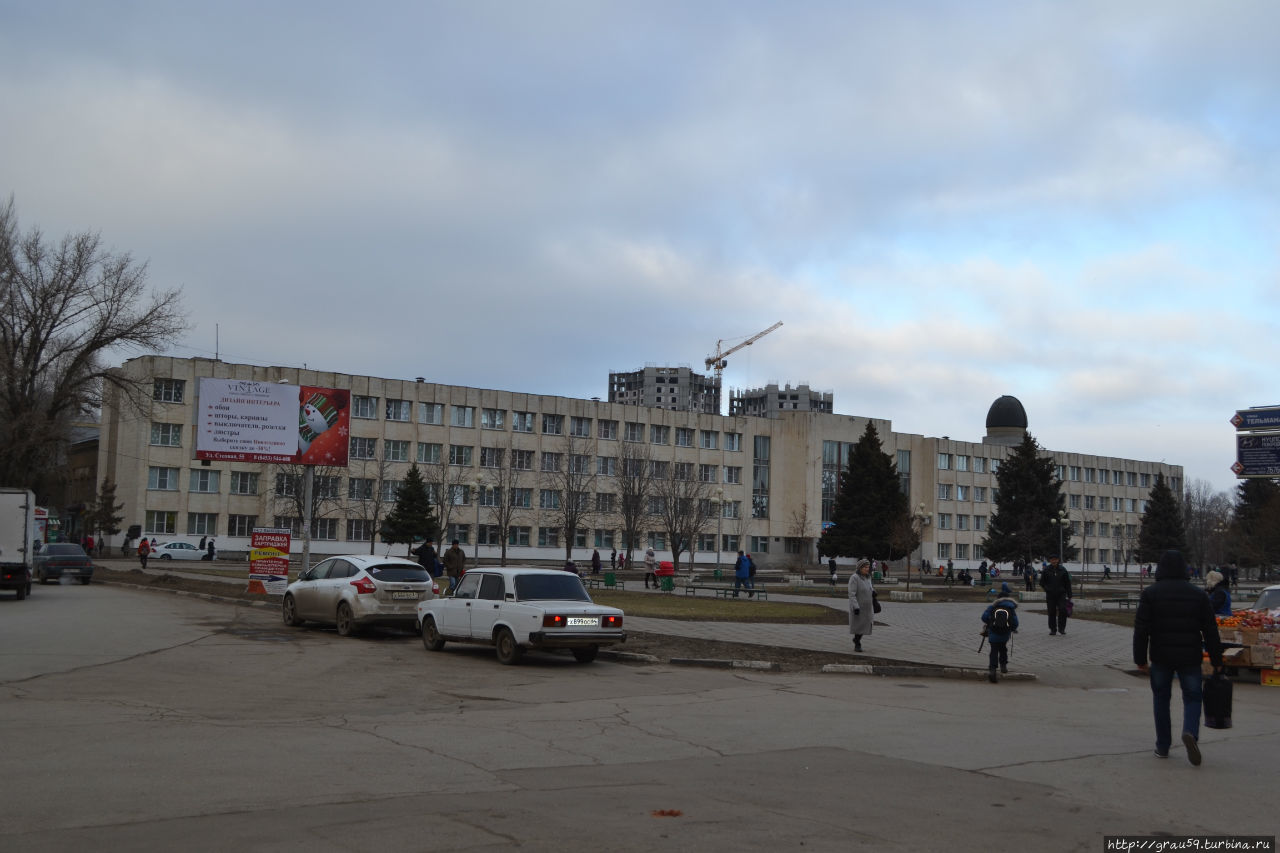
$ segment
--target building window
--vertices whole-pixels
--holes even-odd
[[[937,453],[937,468],[940,470],[950,470],[952,463],[952,456],[948,453]]]
[[[1085,510],[1094,510],[1096,507],[1096,496],[1092,495],[1086,495],[1084,499],[1085,501]]]
[[[391,440],[389,439],[384,442],[384,453],[386,461],[393,462],[408,462],[409,446],[410,442],[406,440]]]
[[[750,553],[767,553],[769,549],[769,538],[766,536],[749,536],[750,548]]]
[[[616,505],[616,495],[612,493],[602,492],[597,492],[595,499],[595,511],[601,513],[610,513],[614,512]]]
[[[741,501],[721,501],[721,517],[725,519],[737,519],[741,517]]]
[[[512,430],[515,432],[530,433],[534,433],[534,413],[517,411],[513,412],[512,421]]]
[[[964,560],[968,559],[969,545],[965,543],[956,543],[956,558],[959,559]]]
[[[294,538],[301,536],[302,529],[301,524],[301,519],[298,517],[284,516],[275,516],[273,524],[274,528],[289,530]]]
[[[534,451],[530,450],[512,449],[511,466],[513,470],[533,470]]]
[[[451,407],[451,416],[450,425],[454,427],[466,428],[470,428],[474,427],[474,416],[475,408],[468,406],[459,406],[455,405]]]
[[[558,472],[562,469],[563,461],[563,454],[559,453],[551,453],[543,452],[541,455],[541,471],[546,472]]]
[[[483,524],[478,526],[477,543],[481,545],[490,545],[497,546],[502,544],[502,534],[501,527],[497,525],[487,524]]]
[[[162,446],[181,447],[182,426],[178,424],[151,423],[151,446]]]
[[[742,484],[742,466],[725,466],[724,471],[724,482],[727,484]]]
[[[694,463],[686,462],[676,462],[674,465],[673,479],[680,481],[692,480],[694,473]]]
[[[574,474],[581,474],[583,475],[590,474],[591,466],[591,457],[584,454],[570,454],[570,472]]]
[[[984,457],[972,457],[972,469],[973,473],[986,473],[987,459]]]
[[[644,439],[644,424],[636,422],[626,422],[624,429],[624,440],[628,442],[642,442]]]
[[[943,530],[952,529],[952,515],[948,513],[940,513],[937,515],[938,523],[938,528]]]
[[[315,519],[312,524],[312,540],[324,540],[337,541],[337,537],[338,519]]]
[[[481,420],[481,425],[482,429],[500,430],[504,429],[505,410],[490,408],[482,409]]]
[[[741,451],[742,439],[742,435],[738,433],[725,432],[724,435],[724,449],[727,451]]]
[[[690,428],[677,427],[675,433],[675,445],[679,447],[692,447],[694,440],[694,430]]]
[[[510,491],[510,506],[517,508],[531,508],[531,502],[532,488],[512,488]]]
[[[541,489],[539,495],[539,509],[560,509],[561,505],[561,493],[559,490],[547,489]]]
[[[966,531],[970,529],[970,516],[962,514],[958,514],[956,517],[956,530]]]
[[[539,547],[559,547],[559,529],[552,527],[539,527],[537,543]]]
[[[1068,495],[1069,508],[1074,509],[1079,509],[1081,505],[1081,496],[1076,494]]]
[[[442,444],[438,443],[430,443],[418,442],[416,452],[416,462],[423,464],[440,464],[442,457]]]
[[[367,542],[372,540],[373,526],[372,522],[364,519],[349,519],[347,522],[347,541],[356,542]]]
[[[386,479],[381,481],[380,492],[380,499],[385,502],[389,503],[394,502],[398,499],[398,493],[403,481],[395,479]]]
[[[939,483],[937,487],[937,496],[938,500],[952,500],[952,484]]]
[[[385,409],[385,416],[386,420],[390,421],[409,422],[411,417],[411,402],[407,400],[399,400],[387,399]]]
[[[376,455],[377,438],[365,438],[351,437],[349,443],[349,456],[353,459],[374,459]]]
[[[1145,488],[1149,488],[1151,485],[1151,475],[1148,473],[1140,473],[1140,487]]]
[[[531,528],[527,526],[511,526],[508,531],[508,546],[528,546],[530,541],[530,536]]]
[[[955,469],[956,471],[967,472],[969,468],[969,457],[966,455],[957,455],[954,457]]]
[[[172,535],[176,534],[176,512],[148,510],[145,516],[145,523],[144,532],[149,534]]]
[[[280,497],[295,497],[298,493],[299,481],[299,477],[277,472],[275,486],[275,494]]]
[[[614,537],[615,534],[614,530],[594,529],[594,548],[604,548],[613,549],[615,540]]]
[[[352,417],[363,419],[377,419],[377,398],[368,396],[352,395]]]
[[[153,385],[153,400],[168,403],[182,403],[184,400],[185,380],[177,379],[155,379]]]
[[[336,476],[315,476],[313,483],[313,493],[316,498],[328,499],[337,498],[340,491],[340,477]]]
[[[655,549],[657,551],[665,550],[666,546],[666,537],[664,532],[650,531],[648,534],[648,547]]]
[[[150,467],[148,474],[148,490],[155,490],[178,491],[178,469],[167,467]]]
[[[217,536],[217,513],[188,513],[187,535],[194,536]]]
[[[701,552],[711,552],[715,550],[716,533],[699,533],[696,540],[697,546],[697,550]]]
[[[718,466],[713,464],[699,464],[699,479],[701,482],[714,483],[718,480]]]
[[[576,437],[589,438],[591,435],[591,418],[573,416],[570,419],[570,429],[569,434]]]
[[[722,534],[722,539],[721,550],[732,553],[739,550],[739,536],[735,534]]]
[[[247,537],[251,536],[253,530],[257,525],[257,517],[254,515],[231,514],[228,518],[228,526],[227,535],[233,537]]]
[[[617,466],[617,457],[598,456],[597,459],[597,474],[603,476],[616,476]]]
[[[700,430],[700,445],[701,449],[714,450],[718,449],[719,441],[719,432],[708,430]]]
[[[969,493],[970,487],[965,485],[956,485],[956,501],[967,501],[969,498]]]
[[[668,445],[670,438],[670,427],[655,424],[650,426],[650,443],[657,445]]]
[[[451,444],[449,448],[449,465],[472,466],[473,447],[456,445]]]
[[[1069,466],[1068,471],[1069,481],[1079,481],[1081,478],[1081,470],[1080,466]]]
[[[951,547],[950,543],[937,543],[937,558],[943,560],[950,559]]]
[[[982,532],[986,530],[986,525],[987,517],[975,515],[973,518],[974,530],[978,532]]]
[[[556,414],[544,414],[542,416],[541,432],[545,435],[561,435],[563,432],[563,416]]]
[[[418,408],[418,419],[419,423],[433,425],[441,425],[443,421],[443,405],[436,403],[419,403]]]
[[[480,451],[480,467],[487,468],[498,468],[502,467],[503,457],[503,450],[500,448],[482,447]]]
[[[599,420],[597,423],[597,432],[598,438],[605,440],[616,440],[618,436],[618,422],[615,420]]]
[[[990,459],[990,474],[997,475],[999,470],[1000,463],[1000,459]]]
[[[234,495],[258,495],[258,482],[259,474],[251,472],[232,471],[230,482],[230,493]]]
[[[220,471],[200,468],[190,470],[189,491],[195,493],[218,493],[220,489]]]
[[[446,528],[442,542],[451,542],[456,541],[461,545],[466,545],[470,544],[470,524],[450,523]]]
[[[986,502],[987,496],[987,487],[973,487],[973,502]]]
[[[670,475],[670,461],[651,461],[649,466],[650,476],[652,480],[667,480]],[[642,476],[644,469],[644,459],[624,459],[624,476]]]
[[[376,482],[372,479],[351,477],[348,481],[348,498],[354,500],[372,500],[374,496]]]

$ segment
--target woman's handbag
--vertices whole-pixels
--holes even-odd
[[[1204,682],[1203,693],[1204,725],[1209,728],[1224,729],[1232,728],[1232,702],[1233,684],[1222,673],[1216,673]]]
[[[1069,617],[1073,615],[1074,607],[1073,600],[1069,598],[1064,601],[1064,609],[1067,616]]]
[[[880,613],[882,610],[882,606],[878,600],[878,596],[873,589],[873,613]]]

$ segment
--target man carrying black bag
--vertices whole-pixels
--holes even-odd
[[[1202,706],[1202,650],[1207,650],[1216,674],[1223,669],[1222,647],[1215,617],[1207,594],[1189,581],[1185,560],[1178,550],[1168,550],[1160,557],[1153,584],[1142,592],[1135,617],[1133,641],[1133,660],[1140,670],[1150,674],[1156,730],[1155,756],[1167,759],[1172,739],[1170,709],[1173,677],[1177,675],[1183,699],[1182,739],[1190,764],[1200,766],[1202,757],[1198,743],[1199,726]]]

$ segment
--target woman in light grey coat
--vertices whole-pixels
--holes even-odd
[[[873,596],[874,590],[871,580],[870,564],[864,561],[860,563],[850,578],[848,586],[849,608],[849,624],[850,632],[853,636],[854,651],[862,651],[861,640],[863,636],[871,634],[873,625]]]

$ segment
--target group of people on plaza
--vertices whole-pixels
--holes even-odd
[[[441,555],[436,551],[434,538],[429,538],[411,552],[418,556],[419,562],[432,578],[448,577],[449,592],[453,591],[464,574],[466,559],[458,539],[453,539],[450,547]]]

